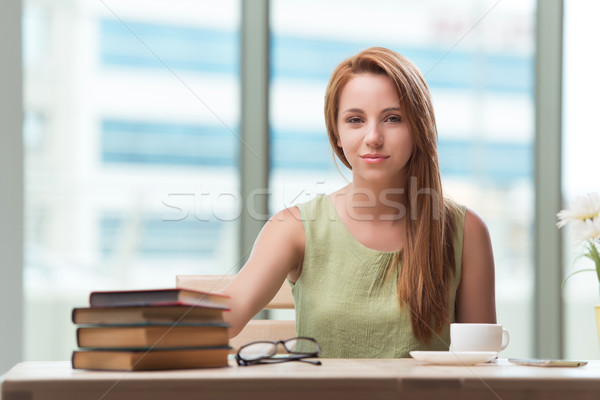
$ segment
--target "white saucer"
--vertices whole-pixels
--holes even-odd
[[[485,363],[490,361],[497,357],[498,353],[496,352],[460,352],[438,351],[411,351],[410,354],[414,359],[431,364],[444,365],[473,365],[481,363]]]

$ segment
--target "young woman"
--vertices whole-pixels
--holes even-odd
[[[225,292],[231,297],[231,311],[228,315],[232,336],[236,335],[252,317],[266,305],[287,278],[292,287],[295,301],[297,335],[315,337],[322,347],[322,357],[407,357],[410,350],[448,350],[450,322],[495,323],[494,265],[491,244],[486,226],[475,213],[443,197],[437,153],[437,133],[433,109],[427,84],[417,68],[401,55],[385,48],[370,48],[342,62],[333,73],[326,92],[325,117],[330,143],[339,159],[352,171],[352,182],[336,192],[279,212],[266,223],[257,240],[248,262]]]

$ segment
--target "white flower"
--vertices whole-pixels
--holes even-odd
[[[568,224],[572,227],[574,236],[582,242],[586,242],[585,249],[583,256],[588,258],[594,262],[595,269],[585,269],[576,271],[568,276],[563,283],[573,275],[583,271],[595,271],[600,281],[600,254],[598,246],[600,245],[600,196],[596,193],[590,193],[585,196],[577,198],[573,204],[571,210],[562,210],[557,215],[559,219],[558,226],[560,228]]]
[[[600,216],[590,219],[580,220],[582,219],[576,219],[571,222],[571,226],[573,231],[573,235],[576,240],[583,241],[600,238]]]
[[[587,195],[578,197],[572,205],[570,210],[562,210],[557,215],[559,219],[557,226],[560,228],[572,222],[575,230],[581,233],[585,231],[591,234],[594,230],[593,227],[598,225],[597,219],[600,217],[600,195],[597,193],[588,193]],[[589,236],[583,239],[584,240],[595,237],[598,237],[598,234],[593,236]]]

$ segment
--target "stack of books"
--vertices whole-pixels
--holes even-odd
[[[228,366],[227,358],[229,351],[228,324],[223,321],[223,312],[228,311],[228,297],[218,294],[176,288],[171,289],[91,292],[90,307],[72,309],[72,320],[77,326],[77,344],[80,349],[73,352],[72,363],[74,369],[117,370],[156,370]]]

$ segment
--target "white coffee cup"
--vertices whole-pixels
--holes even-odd
[[[450,327],[450,351],[456,352],[473,351],[499,352],[507,347],[510,339],[508,331],[500,324],[463,323],[453,323]]]

